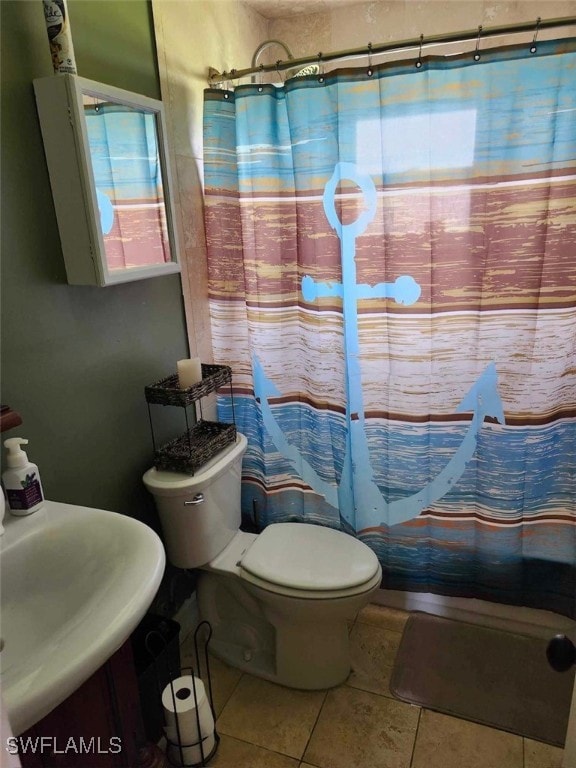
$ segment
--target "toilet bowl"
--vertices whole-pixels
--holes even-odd
[[[238,435],[235,445],[222,452],[193,477],[152,468],[144,474],[144,483],[155,499],[161,521],[168,558],[178,568],[200,568],[197,592],[200,617],[210,622],[213,632],[210,646],[213,653],[233,666],[289,687],[304,689],[325,689],[343,682],[350,672],[348,625],[380,586],[381,569],[374,551],[352,536],[329,528],[303,523],[272,523],[259,534],[240,531],[240,504],[241,462],[248,443],[243,435]]]

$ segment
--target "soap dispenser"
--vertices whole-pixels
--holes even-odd
[[[30,514],[41,508],[44,498],[38,467],[29,461],[27,455],[19,446],[28,444],[28,440],[17,437],[4,440],[4,444],[8,450],[6,461],[8,468],[2,475],[7,500],[10,512],[14,515],[21,516]]]

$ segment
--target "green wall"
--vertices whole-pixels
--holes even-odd
[[[175,371],[175,361],[188,353],[179,274],[104,288],[67,285],[33,92],[33,78],[53,75],[41,1],[1,0],[1,206],[1,400],[22,414],[24,425],[1,437],[20,435],[29,439],[29,458],[39,465],[46,496],[51,499],[123,512],[157,526],[153,503],[141,483],[141,475],[151,463],[152,446],[143,386]],[[160,94],[151,8],[147,0],[107,1],[68,0],[78,75],[158,98]]]

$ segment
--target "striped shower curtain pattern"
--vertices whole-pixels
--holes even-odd
[[[360,69],[296,78],[282,85],[245,85],[233,91],[205,91],[205,209],[215,362],[232,365],[235,421],[250,442],[243,469],[243,514],[249,522],[305,521],[347,530],[373,547],[382,563],[384,587],[480,598],[552,609],[574,617],[576,607],[576,40],[540,43],[534,55],[524,45],[484,52],[478,63],[470,56],[425,59],[419,70],[410,62]],[[231,419],[231,402],[225,395],[219,401],[220,419]]]

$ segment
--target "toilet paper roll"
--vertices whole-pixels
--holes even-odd
[[[169,762],[173,765],[188,766],[200,764],[209,757],[215,745],[215,737],[213,732],[202,742],[203,750],[203,755],[200,746],[182,747],[172,745],[168,746],[167,755]]]
[[[171,744],[168,749],[169,760],[177,764],[191,764],[200,762],[209,755],[214,747],[214,721],[211,709],[202,680],[191,675],[183,675],[167,685],[162,694],[162,702],[166,724],[165,731],[167,739]],[[196,702],[198,707],[198,719],[196,710]],[[200,734],[198,730],[198,720],[200,724]],[[194,685],[196,689],[196,699],[194,692]],[[202,750],[200,745],[202,739]]]

